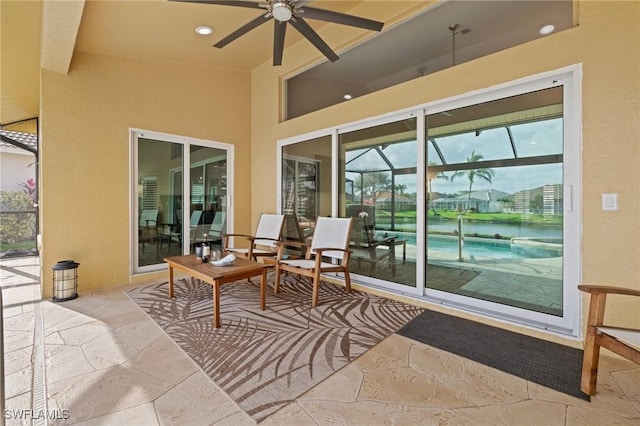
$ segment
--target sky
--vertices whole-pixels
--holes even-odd
[[[500,128],[483,130],[477,135],[475,131],[462,134],[434,138],[447,164],[464,163],[474,153],[482,155],[482,160],[514,159],[513,151],[505,126]],[[493,167],[494,175],[491,184],[481,179],[475,179],[472,190],[489,189],[489,188],[513,194],[519,190],[536,188],[546,184],[563,183],[562,173],[563,169],[562,163],[549,164],[511,167]],[[563,132],[561,118],[509,126],[519,158],[546,155],[563,154],[562,140]],[[417,167],[417,145],[416,140],[389,145],[382,150],[395,168]],[[384,170],[389,168],[381,157],[372,150],[354,160],[349,161],[365,150],[358,150],[347,153],[347,170]],[[432,182],[432,192],[453,193],[468,190],[469,182],[466,176],[459,176],[451,182],[437,179]],[[395,183],[405,185],[407,194],[416,192],[416,175],[397,175]],[[430,140],[427,152],[429,162],[443,164]],[[449,176],[453,173],[447,172]]]

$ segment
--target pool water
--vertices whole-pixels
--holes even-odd
[[[545,250],[544,248],[527,250],[526,253],[519,250],[512,251],[510,240],[496,240],[481,238],[465,237],[464,243],[462,249],[463,257],[475,256],[480,257],[511,259],[534,258],[558,257],[558,250]],[[428,247],[429,251],[437,251],[454,254],[458,253],[458,237],[435,235],[428,235]],[[412,233],[392,232],[385,232],[389,236],[396,236],[397,238],[406,240],[409,246],[416,246],[416,235]]]
[[[473,256],[499,258],[518,258],[522,257],[511,251],[509,240],[498,241],[473,240],[469,238],[465,238],[462,249],[463,256]],[[428,249],[438,251],[458,254],[458,238],[443,238],[436,236],[429,236],[428,241]]]

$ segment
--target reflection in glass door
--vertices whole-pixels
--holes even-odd
[[[190,166],[190,197],[191,201],[189,210],[190,218],[189,228],[191,244],[200,244],[206,239],[213,245],[222,246],[222,233],[225,232],[227,209],[227,158],[225,150],[200,146],[191,145]]]
[[[426,289],[446,293],[443,297],[455,299],[460,296],[558,317],[563,317],[563,227],[564,223],[563,176],[563,90],[560,86],[430,115],[427,119],[427,242]]]
[[[416,118],[410,118],[340,134],[339,139],[340,188],[342,192],[339,201],[340,216],[353,218],[351,244],[352,256],[350,262],[350,272],[361,276],[367,282],[370,277],[378,284],[403,290],[407,287],[416,287],[417,178],[417,161]]]
[[[183,202],[182,191],[175,191],[175,176],[181,176],[183,157],[183,144],[140,137],[137,140],[137,216],[138,220],[135,256],[137,268],[143,268],[160,263],[164,255],[178,255],[181,251],[182,234],[179,224],[178,211]]]
[[[133,132],[136,183],[132,182],[135,196],[133,202],[136,220],[133,234],[132,267],[133,273],[158,270],[165,267],[163,258],[192,252],[193,244],[202,242],[205,237],[213,244],[221,244],[222,233],[226,232],[227,218],[227,192],[229,188],[227,159],[230,148],[225,145],[209,143],[159,134],[150,137],[151,132],[137,132]]]
[[[329,216],[331,212],[331,136],[323,136],[318,138],[283,146],[281,154],[281,179],[280,212],[285,215],[285,222],[283,233],[285,239],[303,242],[313,234],[318,216]]]

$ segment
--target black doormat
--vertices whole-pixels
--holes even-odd
[[[580,390],[580,382],[583,350],[573,348],[468,320],[429,310],[426,310],[399,330],[397,334],[469,359],[575,397],[589,401],[590,397]]]

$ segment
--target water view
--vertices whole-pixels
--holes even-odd
[[[477,233],[479,235],[488,235],[492,236],[499,233],[503,238],[522,237],[531,237],[562,238],[562,228],[555,226],[520,224],[508,224],[464,221],[463,226],[463,233],[466,235]],[[428,223],[428,232],[452,233],[457,232],[457,221],[444,221],[446,222]]]

